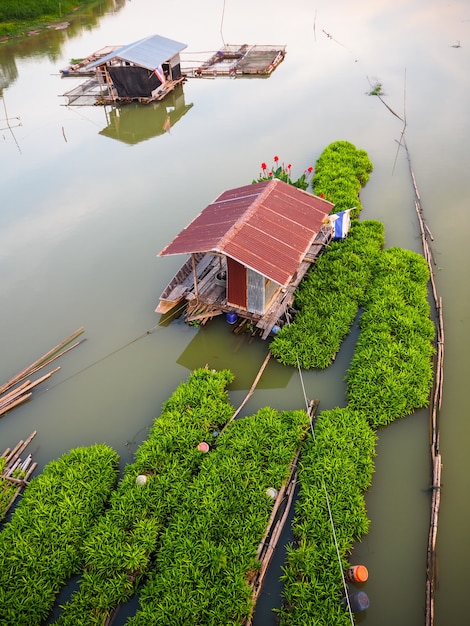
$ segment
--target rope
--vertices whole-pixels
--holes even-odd
[[[354,619],[350,602],[348,590],[345,578],[339,550],[334,522],[331,509],[329,497],[324,478],[322,476],[322,487],[324,491],[333,538],[338,560],[341,577],[349,614],[352,626],[354,626]],[[308,400],[299,360],[297,354],[296,356],[297,367],[299,374],[305,404],[308,411]],[[316,439],[314,430],[313,421],[310,421],[310,428],[314,443],[316,443]],[[285,316],[288,324],[290,327],[290,317],[285,306]]]
[[[220,27],[220,33],[223,45],[225,46],[226,45],[224,40],[223,33],[223,26],[225,10],[225,6],[226,0],[223,0],[223,7],[221,20]]]

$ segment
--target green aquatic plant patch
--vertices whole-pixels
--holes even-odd
[[[289,476],[292,463],[309,428],[309,419],[305,411],[281,412],[265,407],[252,416],[236,420],[229,425],[218,438],[216,448],[204,457],[199,473],[189,488],[183,494],[179,505],[164,531],[151,575],[139,596],[141,609],[126,623],[130,626],[148,626],[152,624],[174,624],[215,626],[243,625],[252,613],[252,590],[249,583],[250,572],[258,570],[260,564],[256,557],[258,547],[265,533],[274,503],[267,490],[274,487],[278,492]]]
[[[315,194],[324,197],[335,204],[334,212],[352,209],[351,218],[357,218],[362,210],[359,194],[362,187],[366,185],[373,169],[373,165],[365,151],[357,148],[350,142],[342,140],[331,143],[326,147],[317,161],[312,181],[312,187]]]
[[[326,368],[331,364],[343,341],[349,332],[371,282],[379,253],[384,243],[384,229],[382,223],[375,221],[353,222],[347,240],[332,243],[330,248],[318,260],[300,284],[296,294],[295,306],[299,310],[293,323],[284,326],[271,343],[272,354],[283,364],[295,366],[299,365],[303,368]]]
[[[340,603],[344,593],[341,571],[348,566],[348,559],[353,547],[353,543],[367,533],[369,526],[363,493],[371,484],[374,467],[376,436],[361,412],[340,408],[320,413],[315,428],[315,437],[309,437],[303,447],[299,472],[300,493],[293,526],[296,544],[290,547],[283,577],[284,585],[281,624],[285,626],[303,626],[310,623],[319,626],[347,626],[350,622],[350,617]]]
[[[25,489],[24,495],[0,534],[0,625],[33,626],[42,622],[48,615],[61,588],[72,575],[79,572],[81,564],[81,549],[90,527],[102,511],[117,478],[118,454],[103,443],[84,448],[77,448],[48,464],[40,475],[32,480]]]
[[[213,442],[219,430],[232,417],[234,409],[229,402],[226,388],[234,376],[226,370],[217,372],[201,368],[193,372],[187,381],[181,383],[164,405],[160,416],[155,420],[147,438],[136,452],[135,462],[126,466],[123,478],[111,499],[109,508],[90,532],[83,549],[85,565],[79,588],[64,606],[56,624],[75,626],[104,623],[118,605],[135,594],[143,577],[147,575],[160,541],[161,534],[183,501],[200,471],[205,454],[197,449],[200,442]]]
[[[378,428],[428,405],[433,376],[432,361],[433,353],[434,325],[431,319],[427,288],[429,277],[429,270],[425,259],[416,253],[398,248],[392,248],[382,252],[375,279],[369,291],[365,309],[360,321],[360,334],[347,375],[347,393],[349,406],[366,414],[372,427]]]

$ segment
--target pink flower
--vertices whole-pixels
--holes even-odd
[[[275,156],[274,157],[274,162],[278,163],[277,162],[279,161],[279,157],[277,155]]]
[[[311,166],[307,169],[308,173],[312,173],[313,171],[313,167]]]
[[[291,164],[288,164],[287,169],[290,170],[292,166]]]
[[[260,164],[262,165],[261,166],[262,170],[266,170],[267,168],[267,166],[265,162],[264,162]]]
[[[271,173],[270,171],[268,174],[269,177],[272,177],[273,175],[272,171]]]

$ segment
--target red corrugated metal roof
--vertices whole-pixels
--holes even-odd
[[[232,258],[281,285],[287,284],[295,273],[319,230],[326,215],[330,213],[334,205],[326,200],[298,189],[277,179],[249,185],[226,191],[209,205],[160,252],[159,256],[200,252],[217,252]]]

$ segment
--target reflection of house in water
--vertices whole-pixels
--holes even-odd
[[[96,52],[97,58],[83,66],[74,68],[73,76],[95,72],[92,78],[63,95],[68,98],[68,105],[123,104],[135,101],[145,103],[161,100],[179,84],[186,80],[181,70],[180,52],[186,48],[185,44],[157,35],[153,35],[127,45],[119,47],[102,56]]]
[[[191,371],[206,366],[218,370],[229,369],[236,374],[235,379],[230,386],[230,391],[236,391],[249,389],[256,377],[266,353],[263,344],[252,344],[251,334],[243,333],[236,335],[226,331],[227,326],[224,320],[220,317],[211,324],[210,328],[202,328],[195,332],[194,336],[175,362]],[[279,389],[286,388],[292,378],[293,370],[282,365],[275,359],[271,359],[266,372],[259,380],[257,384],[257,390]],[[246,346],[250,351],[250,359],[246,358]]]
[[[178,85],[173,91],[166,96],[164,100],[153,102],[144,107],[134,104],[130,104],[120,107],[105,108],[108,125],[100,131],[101,135],[129,144],[135,144],[169,132],[172,127],[192,108],[193,104],[186,104],[182,85]]]

